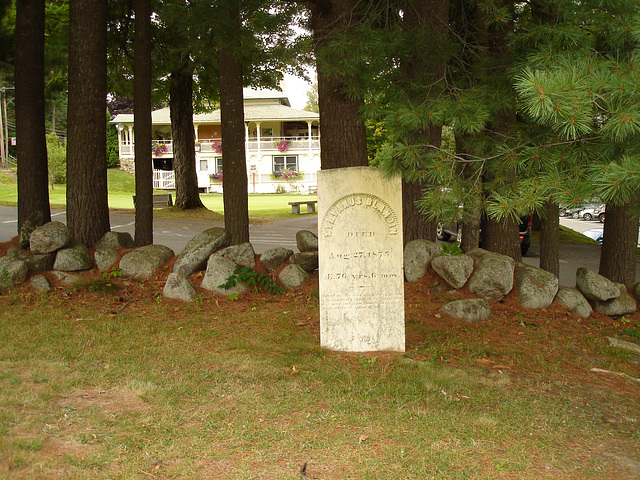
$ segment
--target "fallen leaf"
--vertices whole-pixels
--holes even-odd
[[[359,440],[359,444],[361,444],[367,440],[368,438],[368,436],[364,435],[360,435]]]

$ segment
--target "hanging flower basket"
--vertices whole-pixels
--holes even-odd
[[[222,142],[218,140],[214,141],[213,141],[211,145],[212,148],[215,153],[222,153]]]
[[[167,153],[168,149],[167,145],[164,143],[154,143],[152,146],[152,151],[153,155],[157,157]]]
[[[223,179],[223,173],[221,172],[217,172],[219,173],[213,173],[209,175],[211,183],[212,182],[221,182]]]
[[[286,152],[289,148],[289,146],[288,142],[284,139],[283,139],[276,143],[276,145],[277,149],[282,153]]]

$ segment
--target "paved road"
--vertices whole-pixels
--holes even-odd
[[[275,222],[264,225],[250,225],[250,240],[256,253],[260,254],[268,249],[281,246],[297,251],[295,236],[298,230],[307,229],[317,234],[317,215],[302,215],[296,218]],[[154,243],[168,246],[178,254],[192,237],[206,229],[217,226],[223,228],[223,223],[193,220],[171,219],[156,217],[154,221]],[[0,242],[5,242],[17,235],[17,211],[15,207],[8,207],[0,206]],[[110,217],[111,231],[134,233],[134,215],[112,214]],[[52,211],[52,219],[66,223],[66,211]]]
[[[250,226],[250,239],[257,254],[271,248],[281,246],[297,251],[295,235],[298,230],[307,229],[317,233],[317,215],[303,215],[299,217],[263,225]],[[222,226],[222,223],[176,219],[154,218],[154,242],[168,246],[178,253],[194,235],[214,226]],[[578,267],[583,266],[598,272],[600,245],[560,244],[560,284],[566,286],[575,286],[575,273]],[[16,235],[16,207],[0,207],[0,242],[8,241]],[[124,231],[134,234],[134,215],[113,214],[111,218],[112,231]],[[597,222],[587,222],[579,220],[561,218],[561,223],[577,231],[581,231],[602,226]],[[539,266],[539,244],[533,243],[523,261],[534,266]],[[52,218],[66,223],[65,211],[53,211]],[[640,281],[640,256],[636,261],[636,281]]]

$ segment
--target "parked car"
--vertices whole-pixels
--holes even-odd
[[[455,222],[453,224],[445,226],[442,222],[438,222],[436,234],[439,241],[450,241],[455,239],[460,242],[462,233],[462,225]],[[532,215],[527,215],[520,218],[519,232],[521,251],[522,255],[525,255],[530,247],[531,237]]]
[[[590,221],[594,219],[599,219],[599,215],[602,213],[603,215],[605,210],[605,206],[606,205],[602,204],[597,206],[589,206],[578,212],[578,218],[581,218],[586,221]],[[604,215],[603,217],[602,223],[604,220]]]
[[[603,228],[599,227],[601,228],[593,228],[580,233],[596,241],[601,244],[602,244],[603,236]]]

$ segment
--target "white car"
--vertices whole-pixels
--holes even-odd
[[[599,215],[605,211],[605,204],[600,204],[602,205],[588,207],[582,210],[578,214],[578,218],[582,218],[583,220],[588,221],[599,218]]]

